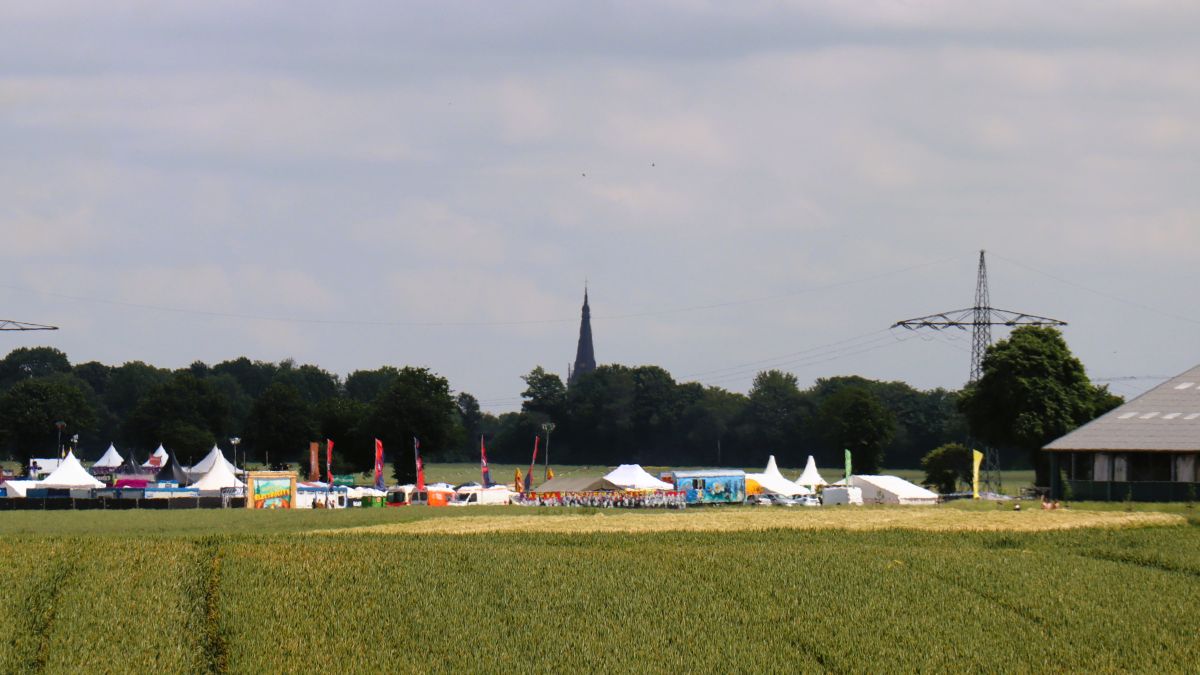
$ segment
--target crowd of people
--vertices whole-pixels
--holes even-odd
[[[679,509],[686,508],[686,492],[680,491],[608,492],[599,491],[575,493],[529,493],[521,495],[514,499],[514,503],[531,506],[556,506],[610,508],[658,508]]]

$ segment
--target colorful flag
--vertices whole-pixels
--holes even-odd
[[[516,492],[523,492],[523,484],[522,473],[518,466],[515,470],[515,475],[514,488]]]
[[[538,453],[538,449],[540,437],[535,435],[535,441],[531,463],[529,470],[525,478],[525,492],[531,492],[532,475],[533,475]]]
[[[554,477],[554,473],[552,468],[548,468],[547,471],[547,480],[552,480]]]
[[[985,454],[977,450],[973,450],[973,476],[972,480],[973,498],[978,499],[980,498],[979,489],[979,483],[980,467]]]
[[[850,477],[852,473],[852,459],[851,452],[847,449],[844,450],[845,472],[845,483],[848,488],[850,484]]]
[[[413,441],[416,470],[417,475],[416,480],[416,488],[418,492],[425,492],[425,480],[423,464],[420,453],[420,447],[418,438],[414,436]]]
[[[319,453],[319,442],[310,442],[310,470],[308,476],[308,481],[318,481],[320,478]]]
[[[330,487],[332,487],[334,481],[334,477],[332,471],[332,460],[334,444],[333,440],[327,439],[326,466],[327,476]]]
[[[383,444],[381,440],[375,438],[375,489],[380,490],[385,490],[384,469],[384,455]]]
[[[490,478],[490,472],[486,455],[486,450],[484,437],[481,433],[480,441],[481,461],[481,469],[483,485],[486,488],[492,485]]]

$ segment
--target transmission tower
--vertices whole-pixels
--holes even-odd
[[[985,251],[980,250],[974,307],[949,311],[896,322],[892,328],[901,327],[912,330],[923,328],[938,330],[953,328],[964,330],[970,327],[972,331],[972,345],[969,384],[978,380],[983,375],[983,361],[991,342],[991,326],[1017,327],[1022,326],[1066,326],[1066,321],[1025,313],[999,309],[991,307],[988,287]],[[988,490],[999,492],[1001,485],[998,450],[986,449],[982,479]]]
[[[58,327],[52,326],[20,322],[4,319],[0,319],[0,331],[28,331],[51,330],[58,330]]]

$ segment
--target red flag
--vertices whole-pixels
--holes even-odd
[[[326,442],[327,443],[326,464],[328,482],[331,488],[334,481],[332,470],[332,461],[334,442],[328,438]]]
[[[490,476],[490,472],[486,456],[486,449],[483,435],[481,434],[480,440],[481,460],[481,469],[483,485],[486,488],[491,486]]]
[[[413,439],[414,451],[417,475],[417,479],[416,488],[419,493],[425,491],[425,483],[423,463],[420,454],[418,438],[414,436]]]
[[[375,488],[378,490],[384,490],[385,483],[383,474],[384,458],[383,443],[379,439],[375,439]]]
[[[536,463],[540,438],[539,436],[535,436],[535,443],[529,471],[525,478],[525,492],[532,492],[532,477]]]

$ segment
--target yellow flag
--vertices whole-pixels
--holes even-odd
[[[515,484],[514,482],[516,492],[523,492],[523,479],[521,469],[516,467],[515,472]]]
[[[973,494],[973,499],[979,499],[979,481],[980,467],[984,457],[983,453],[977,450],[973,450],[973,476],[972,480]]]
[[[547,480],[550,480],[554,478],[554,473],[552,468],[548,468],[547,470],[546,477]]]

